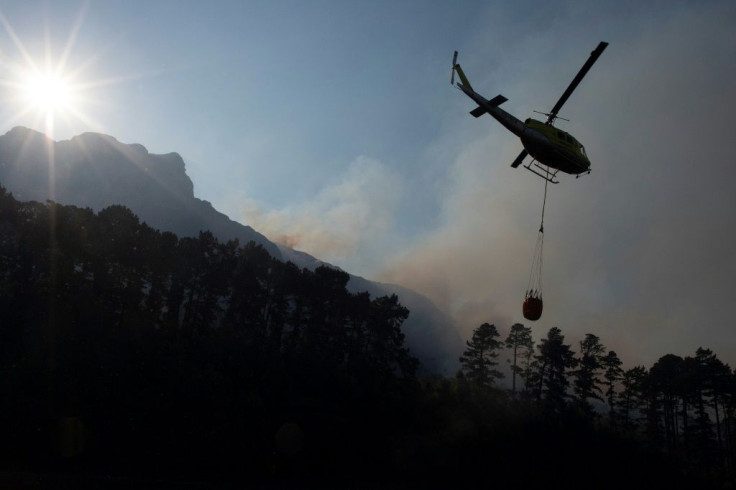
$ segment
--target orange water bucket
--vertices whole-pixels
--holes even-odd
[[[532,297],[528,297],[524,300],[522,309],[523,311],[523,315],[527,320],[534,321],[538,320],[541,316],[543,308],[543,302],[541,298]]]

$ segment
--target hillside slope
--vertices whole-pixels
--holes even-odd
[[[325,263],[308,254],[274,243],[252,228],[232,220],[209,203],[194,196],[194,185],[185,170],[185,164],[179,153],[151,154],[141,144],[124,144],[111,136],[95,133],[84,133],[69,140],[55,142],[41,133],[22,127],[17,127],[0,137],[0,183],[19,200],[43,201],[50,199],[60,203],[92,208],[97,211],[113,204],[124,204],[150,226],[182,236],[197,236],[200,231],[209,230],[221,241],[237,239],[243,244],[252,241],[262,246],[274,257],[312,270]],[[352,292],[367,291],[373,296],[396,294],[411,313],[403,327],[407,345],[427,370],[446,374],[454,372],[463,343],[450,318],[425,297],[415,292],[397,285],[377,283],[351,274],[349,286]]]

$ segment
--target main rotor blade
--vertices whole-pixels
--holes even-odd
[[[519,155],[514,161],[511,165],[511,167],[515,168],[519,166],[527,155],[529,154],[526,150],[522,150],[522,151]]]
[[[576,88],[598,58],[609,44],[606,42],[600,42],[594,51],[591,52],[590,56],[576,76],[572,81],[566,90],[550,112],[548,123],[554,120],[558,112]]]
[[[451,83],[451,85],[454,85],[454,80],[456,67],[457,63],[458,51],[454,51],[453,59],[452,64]]]

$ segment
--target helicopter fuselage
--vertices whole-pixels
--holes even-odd
[[[523,122],[499,107],[507,99],[500,95],[489,101],[464,85],[458,83],[458,87],[478,104],[478,108],[470,113],[477,117],[487,112],[507,129],[519,137],[526,151],[541,164],[566,173],[575,175],[590,171],[590,162],[585,153],[584,147],[570,134],[551,125],[534,119],[527,119]]]
[[[555,127],[533,119],[527,119],[524,123],[524,130],[520,137],[524,147],[534,159],[543,164],[569,174],[577,175],[590,170],[590,162],[585,153],[584,147],[570,134]]]

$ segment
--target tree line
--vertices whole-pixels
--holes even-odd
[[[733,474],[733,372],[703,348],[692,359],[666,355],[650,368],[623,369],[615,353],[607,351],[596,336],[587,335],[576,354],[556,327],[535,346],[530,328],[515,324],[504,342],[494,326],[486,323],[474,331],[456,377],[420,374],[418,363],[405,346],[401,326],[410,313],[394,296],[376,297],[347,291],[348,274],[325,266],[312,271],[278,261],[254,243],[220,242],[208,231],[191,238],[153,230],[122,205],[97,211],[54,203],[20,202],[0,188],[0,470],[45,475],[72,474],[92,488],[114,476],[207,483],[202,488],[231,488],[232,482],[279,488],[445,488],[496,485],[531,488],[596,484],[600,488],[634,487],[627,473],[609,471],[616,466],[653,475],[646,488],[709,483]],[[510,356],[511,390],[500,389],[498,358],[504,347]],[[571,482],[564,469],[572,464],[576,478]]]
[[[574,413],[579,418],[663,450],[681,464],[699,471],[733,473],[736,453],[736,373],[711,350],[699,347],[693,356],[664,355],[649,368],[637,366],[626,369],[614,350],[607,350],[598,336],[588,333],[578,344],[577,352],[566,341],[560,328],[554,327],[535,345],[531,328],[518,323],[512,325],[505,340],[501,340],[496,325],[485,323],[475,329],[460,360],[461,369],[458,375],[481,388],[493,389],[505,375],[499,369],[499,355],[504,349],[508,351],[511,376],[510,397],[538,405],[548,414]]]
[[[341,430],[368,411],[384,412],[381,400],[414,379],[418,363],[405,346],[401,326],[409,313],[395,295],[371,298],[368,293],[351,293],[345,288],[350,275],[332,267],[320,267],[313,271],[278,261],[255,243],[220,242],[209,232],[182,238],[150,228],[124,206],[111,206],[99,211],[54,203],[20,202],[0,187],[0,423],[6,436],[0,440],[0,463],[45,468],[70,462],[103,471],[130,462],[135,472],[150,475],[175,469],[194,475],[206,468],[226,468],[228,474],[244,472],[254,478],[266,478],[275,466],[286,463],[300,436],[292,434],[281,451],[273,438],[282,426],[294,423],[317,443],[309,455],[318,475],[324,462],[345,457],[331,440],[342,438]],[[387,429],[373,430],[373,421],[357,431],[367,442],[381,436]],[[340,415],[351,406],[347,419]]]

